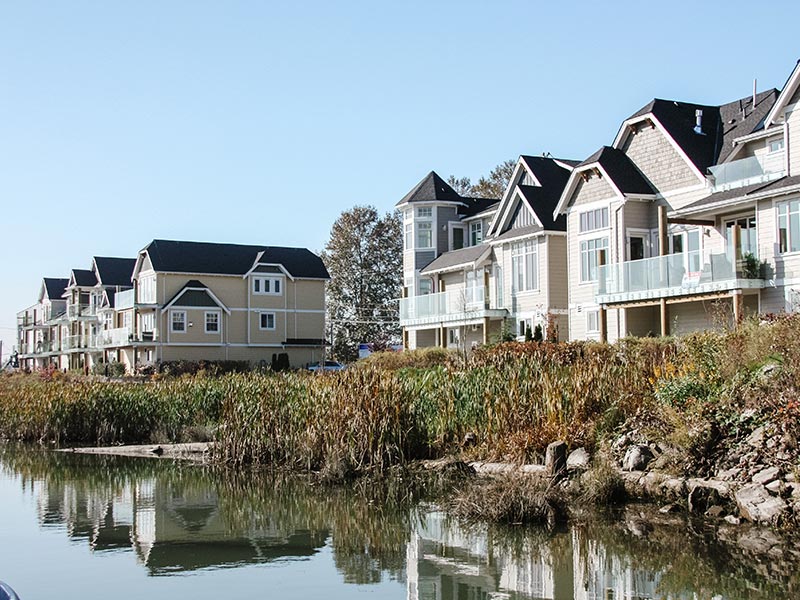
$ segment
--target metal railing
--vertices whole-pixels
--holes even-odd
[[[599,267],[596,294],[599,303],[702,293],[740,287],[763,287],[764,283],[760,273],[747,273],[740,264],[738,268],[727,254],[704,254],[699,251],[694,251],[606,265]]]
[[[711,175],[710,179],[714,191],[719,191],[741,187],[754,184],[768,182],[784,175],[784,152],[775,152],[764,157],[754,156],[717,165],[709,168]]]

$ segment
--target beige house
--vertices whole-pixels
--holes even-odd
[[[788,311],[797,309],[800,259],[800,161],[800,117],[794,117],[800,79],[796,68],[783,91],[769,90],[717,106],[656,99],[624,121],[612,145],[604,147],[575,168],[553,215],[567,217],[570,339],[617,339],[629,335],[666,335],[716,327],[750,313]]]
[[[35,329],[27,324],[33,316],[30,308],[20,314],[20,358],[24,367],[37,368],[49,361],[61,368],[92,368],[96,363],[121,362],[130,373],[143,366],[168,361],[229,360],[246,361],[254,365],[300,367],[324,358],[325,282],[330,278],[320,258],[306,249],[161,240],[153,240],[132,259],[94,258],[92,270],[73,270],[64,288],[64,311],[57,319],[45,320],[58,342],[47,356],[37,351]]]
[[[461,197],[433,171],[397,204],[404,222],[404,296],[400,301],[400,317],[406,348],[435,347],[468,348],[500,339],[503,335],[524,338],[527,329],[551,328],[550,335],[565,338],[567,334],[566,247],[565,218],[551,216],[575,162],[542,157],[520,156],[506,191],[499,201]]]

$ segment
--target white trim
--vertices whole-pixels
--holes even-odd
[[[206,292],[218,306],[222,310],[229,314],[231,313],[228,309],[210,289],[198,287],[184,287],[179,292],[168,304],[162,307],[162,310],[167,310],[173,307],[178,308],[194,310],[204,309],[209,307],[197,306],[188,306],[177,304],[177,301],[183,296],[186,291],[199,291]],[[132,307],[129,309],[122,309],[125,310],[129,310],[136,307]]]
[[[791,74],[772,108],[765,118],[765,126],[769,128],[769,125],[778,123],[777,119],[781,112],[789,108],[788,103],[796,91],[800,82],[800,61],[797,62]]]
[[[260,307],[251,307],[249,308],[245,307],[243,308],[231,308],[230,312],[262,312],[266,311],[280,313],[286,312],[287,313],[321,314],[325,314],[325,309],[298,309],[282,308]]]
[[[607,183],[618,198],[625,202],[626,197],[620,190],[602,167],[599,162],[593,162],[573,170],[562,195],[553,214],[554,221],[561,214],[566,214],[567,210],[571,205],[568,202],[573,193],[580,174],[588,170],[592,170],[596,169],[601,172],[603,178],[607,180]],[[606,200],[596,201],[595,202],[611,202],[615,198],[611,198]],[[580,206],[590,206],[595,203],[592,202]]]
[[[513,237],[503,238],[496,238],[489,241],[487,243],[494,247],[499,246],[513,242],[523,240],[530,238],[535,238],[548,236],[552,235],[553,236],[566,237],[566,232],[558,231],[539,230],[539,231],[525,233]]]
[[[249,281],[250,293],[255,296],[281,296],[285,295],[285,287],[286,278],[282,275],[273,273],[267,274],[255,273],[250,276]],[[273,282],[277,282],[280,289],[277,291],[270,291],[268,292],[263,290],[265,281]],[[259,291],[255,291],[255,283],[259,281]],[[269,286],[271,290],[273,287],[272,283]]]
[[[260,262],[261,259],[265,251],[261,251],[257,256],[255,261],[253,265],[248,272],[242,275],[243,280],[256,271],[254,270],[261,266],[276,267],[288,278],[294,280],[294,278],[282,264],[278,263],[274,263]]]
[[[262,310],[258,310],[258,329],[261,331],[276,331],[277,327],[277,316],[276,311]],[[262,326],[262,315],[272,315],[273,327],[265,326],[267,327]]]
[[[209,334],[222,334],[222,312],[219,310],[205,310],[204,313],[204,333]],[[216,330],[208,330],[208,319],[209,315],[215,315],[217,318],[216,324],[217,328]]]
[[[800,183],[789,187],[757,193],[750,195],[739,196],[692,209],[687,210],[688,207],[683,209],[678,209],[672,212],[670,216],[677,217],[685,215],[701,214],[705,212],[746,202],[755,201],[772,197],[776,197],[800,191]]]
[[[170,309],[168,312],[168,329],[171,334],[183,334],[187,333],[188,329],[188,314],[187,310],[181,309]],[[183,330],[178,330],[174,328],[173,315],[177,314],[183,314],[183,324],[184,326]]]
[[[612,145],[613,148],[619,149],[627,138],[631,131],[632,126],[648,120],[652,122],[677,152],[681,156],[692,171],[701,181],[705,181],[705,176],[691,160],[683,149],[673,138],[651,111],[645,114],[624,121]]]

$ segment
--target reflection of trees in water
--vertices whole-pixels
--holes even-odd
[[[0,472],[21,476],[25,488],[37,492],[42,524],[64,524],[72,537],[89,540],[95,550],[130,548],[136,535],[143,540],[149,517],[162,528],[150,541],[140,541],[135,550],[153,573],[273,560],[278,557],[310,556],[327,542],[331,545],[336,566],[346,582],[369,583],[388,577],[403,580],[413,567],[406,567],[407,552],[417,544],[423,554],[444,559],[431,561],[421,555],[414,576],[458,579],[445,569],[480,562],[494,589],[501,589],[535,563],[542,565],[557,597],[588,598],[590,591],[620,590],[624,580],[629,592],[655,590],[655,597],[680,598],[686,597],[767,600],[800,597],[800,578],[793,546],[783,544],[783,555],[753,556],[734,543],[722,543],[708,530],[690,528],[681,518],[648,513],[646,520],[639,519],[633,509],[625,512],[624,518],[603,519],[594,514],[564,531],[549,532],[537,528],[476,525],[471,528],[444,518],[436,535],[426,535],[424,524],[426,509],[417,505],[430,492],[424,486],[396,476],[382,481],[360,480],[342,487],[322,486],[301,478],[254,472],[230,472],[202,466],[156,460],[64,454],[0,446]],[[119,514],[121,497],[133,497],[131,490],[139,490],[140,521],[128,526]],[[472,536],[485,551],[480,556],[458,549],[457,539]],[[738,536],[748,528],[731,529]]]

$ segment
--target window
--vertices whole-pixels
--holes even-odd
[[[784,147],[784,139],[775,139],[771,140],[767,143],[768,151],[769,153],[773,153],[782,151]]]
[[[608,228],[608,207],[605,207],[583,212],[579,214],[579,232],[582,233],[605,228]]]
[[[275,330],[275,313],[268,312],[264,312],[259,315],[260,318],[259,327],[262,330]]]
[[[734,258],[733,235],[733,229],[736,225],[740,227],[740,247],[742,255],[749,253],[757,254],[757,227],[755,215],[730,220],[725,222],[726,247],[726,251],[730,259]]]
[[[420,295],[427,295],[432,293],[432,280],[428,278],[422,278],[419,282],[419,289]]]
[[[186,311],[171,311],[170,314],[171,331],[175,333],[181,333],[186,332]]]
[[[458,328],[448,328],[448,345],[455,346],[459,345],[460,341],[460,332]]]
[[[537,243],[534,239],[528,241],[516,243],[511,246],[512,288],[513,292],[528,291],[538,289],[538,264]]]
[[[587,333],[598,333],[600,328],[599,327],[599,310],[590,310],[586,312],[586,329]]]
[[[460,249],[464,247],[464,229],[461,227],[453,227],[451,231],[452,231],[452,235],[451,250],[455,250]]]
[[[412,238],[413,230],[413,223],[404,223],[404,249],[408,250],[413,248],[413,236]]]
[[[282,278],[276,277],[254,277],[253,282],[253,293],[261,295],[280,295],[282,288]]]
[[[417,217],[420,218],[432,218],[432,207],[421,207],[417,208]]]
[[[608,245],[608,238],[603,238],[581,241],[580,245],[581,259],[581,282],[590,282],[597,281],[598,277],[598,272],[599,254],[601,250],[607,251]]]
[[[220,313],[215,311],[211,312],[205,312],[205,333],[218,333],[220,330]]]
[[[417,230],[417,242],[416,247],[420,249],[433,248],[432,233],[432,222],[419,222],[416,224]]]
[[[800,251],[800,200],[792,200],[787,202],[783,202],[777,205],[778,215],[778,227],[779,249],[780,253],[796,252]]]
[[[481,243],[483,239],[482,234],[482,221],[470,223],[470,245],[473,246],[477,245]]]

